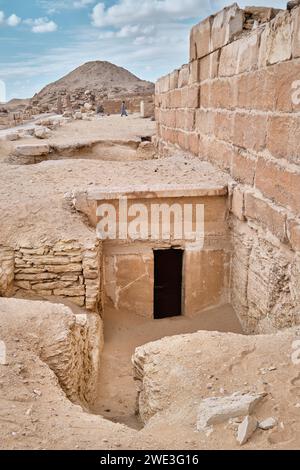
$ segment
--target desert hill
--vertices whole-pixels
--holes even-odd
[[[154,94],[154,84],[140,79],[127,70],[105,61],[94,61],[86,63],[55,82],[48,85],[33,97],[33,100],[43,105],[48,104],[53,104],[58,97],[68,94],[75,100],[81,100],[83,95],[87,90],[92,91],[97,99],[107,100],[121,99],[128,96],[132,97],[137,96],[148,96]]]

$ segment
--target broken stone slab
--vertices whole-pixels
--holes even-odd
[[[199,404],[197,419],[197,431],[206,431],[212,425],[222,423],[232,418],[250,415],[256,406],[267,394],[265,393],[250,393],[244,394],[237,392],[230,396],[214,397],[205,399]]]
[[[271,417],[269,418],[268,418],[259,423],[258,427],[263,430],[268,430],[272,429],[276,426],[278,422],[275,418]]]
[[[42,127],[38,127],[40,128],[36,128],[34,133],[36,138],[41,139],[48,139],[50,137],[51,133],[51,132],[48,128]]]
[[[15,155],[18,156],[39,156],[46,155],[50,153],[50,146],[46,144],[23,144],[25,145],[20,145],[15,148]]]
[[[83,116],[81,112],[76,112],[73,117],[74,117],[75,120],[80,120],[84,117]]]
[[[238,429],[237,437],[237,441],[240,445],[244,445],[251,437],[256,430],[258,426],[258,422],[257,419],[251,416],[247,416],[239,426]]]
[[[16,141],[20,139],[20,137],[19,133],[11,133],[7,135],[6,136],[6,140],[9,141]]]

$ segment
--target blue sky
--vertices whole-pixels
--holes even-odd
[[[100,2],[95,0],[0,0],[0,81],[5,82],[7,100],[16,97],[22,98],[30,97],[48,83],[57,79],[87,61],[94,60],[106,60],[127,68],[141,78],[154,81],[159,77],[186,62],[188,57],[188,34],[191,26],[210,14],[233,2],[220,0],[109,0]],[[238,3],[243,7],[247,4],[264,5],[268,3],[275,7],[285,8],[286,0],[243,0]]]

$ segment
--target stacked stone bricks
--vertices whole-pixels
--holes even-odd
[[[264,332],[300,323],[300,78],[300,6],[288,11],[278,11],[266,8],[242,10],[235,4],[193,27],[190,38],[190,63],[158,80],[156,87],[157,143],[162,154],[174,151],[174,147],[188,151],[230,173],[232,180],[229,208],[232,233],[232,253],[231,272],[232,302],[246,330],[250,332]]]

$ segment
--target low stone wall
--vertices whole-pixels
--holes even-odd
[[[22,292],[28,295],[35,295],[48,298],[52,296],[66,299],[81,307],[84,307],[91,311],[101,310],[101,263],[102,249],[101,244],[97,241],[83,245],[77,241],[69,240],[65,241],[59,241],[52,246],[31,247],[26,246],[15,248],[0,248],[0,295],[8,296],[14,293]]]
[[[103,326],[100,316],[92,313],[75,315],[67,306],[50,302],[0,298],[1,339],[5,341],[18,337],[24,348],[34,351],[51,369],[55,373],[60,385],[69,399],[75,403],[86,405],[92,404],[96,397],[97,391],[96,387],[100,362],[100,355],[104,344],[103,335]],[[8,347],[7,354],[8,364],[15,351]]]
[[[190,39],[190,63],[158,80],[156,87],[157,144],[161,154],[167,154],[176,147],[190,152],[229,173],[235,182],[231,189],[231,220],[233,245],[232,276],[232,302],[247,332],[267,332],[294,324],[300,323],[299,296],[295,294],[295,283],[299,283],[300,221],[300,166],[299,162],[300,110],[300,7],[287,11],[278,11],[268,8],[249,8],[243,11],[235,4],[210,17],[192,28]]]

